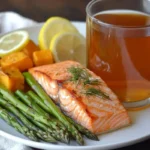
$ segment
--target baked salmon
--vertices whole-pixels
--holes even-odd
[[[38,82],[43,88],[46,92],[61,109],[64,113],[83,126],[91,131],[96,134],[101,134],[101,133],[113,130],[129,125],[131,121],[126,110],[120,102],[117,97],[101,78],[91,71],[85,68],[77,62],[71,61],[65,61],[59,63],[31,68],[29,71]]]

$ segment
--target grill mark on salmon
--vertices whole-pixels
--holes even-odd
[[[42,66],[33,68],[28,71],[33,75],[33,76],[39,83],[50,97],[52,97],[53,101],[57,104],[59,104],[60,108],[64,111],[65,114],[72,118],[78,123],[82,125],[91,131],[97,134],[101,134],[101,133],[113,130],[129,125],[131,121],[125,109],[119,101],[117,97],[112,91],[112,90],[108,88],[105,82],[98,76],[92,72],[90,70],[86,69],[89,74],[90,74],[92,78],[97,79],[100,81],[100,85],[83,85],[81,80],[77,83],[74,82],[70,80],[71,76],[67,69],[73,66],[75,67],[79,67],[83,68],[79,63],[72,61],[66,61],[64,62],[57,63],[55,64]],[[93,95],[86,95],[83,90],[87,90],[90,86],[91,87],[101,91],[105,93],[109,96],[109,98]]]

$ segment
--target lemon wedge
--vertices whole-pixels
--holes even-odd
[[[55,62],[58,62],[68,60],[72,60],[76,61],[80,63],[86,67],[86,48],[85,39],[82,35],[78,33],[68,32],[61,32],[57,34],[51,39],[50,47],[49,47],[52,52]]]
[[[52,37],[56,34],[60,32],[78,32],[78,30],[74,27],[70,21],[64,18],[58,17],[52,17],[48,19],[44,24],[39,33],[38,42],[39,40],[39,45],[42,50],[48,49],[49,48],[49,44],[51,41]]]
[[[5,35],[0,38],[0,57],[2,57],[10,53],[21,50],[24,48],[29,41],[29,37],[28,32],[21,30],[19,31],[12,32],[10,33]]]

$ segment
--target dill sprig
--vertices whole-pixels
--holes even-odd
[[[71,66],[73,67],[68,68],[68,70],[72,75],[71,81],[76,81],[83,80],[84,85],[90,84],[91,85],[97,85],[101,82],[97,79],[91,78],[91,76],[87,71],[87,70],[83,68],[77,67]]]
[[[73,66],[73,67],[68,68],[68,70],[72,75],[71,81],[76,81],[80,79],[81,77],[81,73],[82,75],[83,69],[82,68],[76,67]]]
[[[69,68],[68,69],[68,70],[71,74],[72,76],[70,80],[76,82],[78,85],[79,81],[82,81],[84,85],[88,85],[86,84],[92,85],[96,85],[100,84],[100,83],[99,79],[92,78],[91,75],[92,74],[89,74],[87,70],[83,68],[73,66]],[[96,95],[94,96],[102,97],[106,99],[110,99],[108,98],[110,97],[103,92],[102,91],[95,88],[88,88],[84,93],[84,94],[89,95]]]
[[[91,79],[88,79],[84,81],[84,85],[88,85],[86,84],[93,85],[97,85],[101,82],[97,79],[89,78]]]
[[[99,97],[103,97],[104,98],[109,99],[109,96],[100,90],[98,89],[92,88],[88,88],[85,92],[86,95],[93,95],[94,97],[94,95]]]

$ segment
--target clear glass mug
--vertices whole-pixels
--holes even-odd
[[[150,90],[150,20],[150,16],[143,11],[150,11],[145,7],[148,2],[147,0],[131,0],[133,1],[125,0],[93,0],[86,6],[87,20],[86,24],[87,26],[87,38],[88,64],[88,68],[98,74],[117,95],[120,100],[128,107],[137,107],[144,106],[149,104]],[[102,14],[107,13],[111,14],[113,13],[117,14],[118,13],[128,14],[143,15],[147,18],[149,23],[141,25],[133,26],[128,25],[112,24],[106,21],[112,21],[108,20],[104,21],[104,17],[98,16]],[[131,17],[131,20],[128,20],[128,23],[133,22]],[[122,21],[127,21],[126,18]]]

